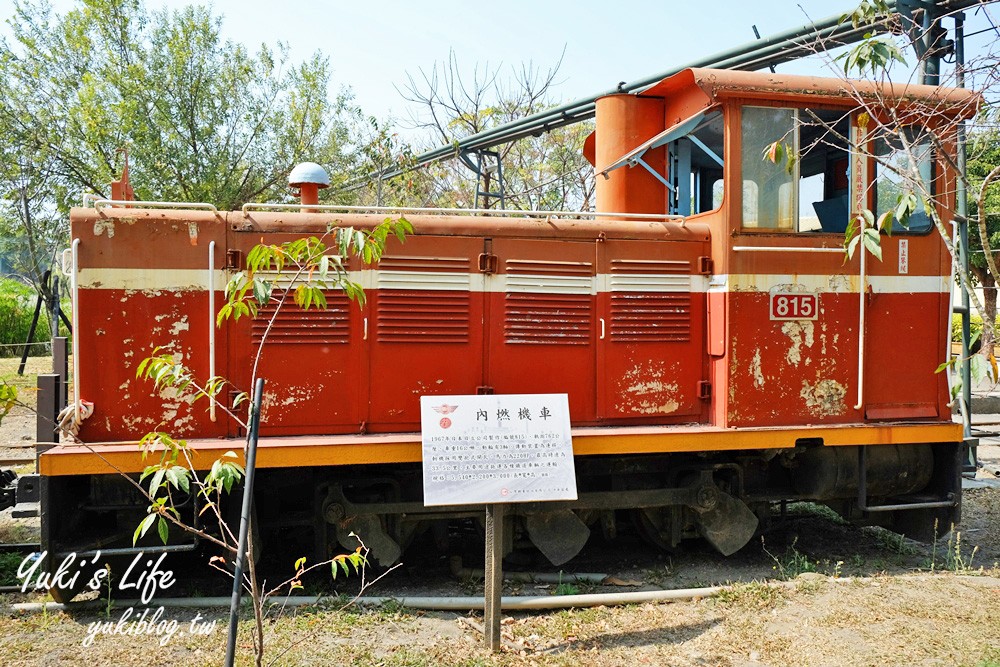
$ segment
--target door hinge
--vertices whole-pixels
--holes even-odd
[[[478,386],[476,389],[476,395],[492,395],[495,393],[495,389],[491,386]]]
[[[489,253],[480,253],[478,261],[479,271],[488,274],[493,274],[497,272],[498,266],[498,258],[496,255]]]
[[[241,270],[243,262],[242,252],[237,249],[228,249],[226,252],[226,263],[224,268],[228,270]]]
[[[714,263],[711,257],[705,256],[700,256],[698,259],[698,272],[702,275],[712,275],[714,268]]]
[[[711,398],[712,394],[712,383],[707,381],[699,381],[697,388],[698,394],[698,398],[702,400],[707,400]]]

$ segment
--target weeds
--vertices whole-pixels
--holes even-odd
[[[563,595],[576,595],[580,594],[580,589],[576,584],[569,582],[563,582],[562,579],[563,571],[560,569],[559,576],[559,581],[555,589],[554,594],[558,596]]]
[[[791,580],[805,573],[815,573],[824,574],[836,578],[841,576],[844,560],[835,561],[827,560],[811,560],[809,556],[796,549],[797,537],[793,539],[792,543],[780,557],[767,550],[763,537],[761,539],[762,549],[774,562],[772,569],[776,572],[779,579],[786,580]]]
[[[716,597],[719,603],[725,606],[732,606],[754,611],[759,611],[772,608],[785,599],[785,593],[780,588],[755,580],[748,583],[736,583],[722,589]]]
[[[953,523],[951,527],[945,551],[941,554],[942,560],[938,562],[938,542],[937,538],[938,524],[935,520],[935,539],[932,545],[931,559],[928,566],[931,572],[939,570],[961,573],[967,573],[973,571],[973,562],[980,547],[975,546],[967,557],[963,552],[961,531],[956,531]]]

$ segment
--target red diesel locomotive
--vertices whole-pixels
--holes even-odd
[[[423,507],[420,469],[419,396],[488,393],[567,393],[572,417],[579,500],[569,503],[511,505],[507,519],[557,564],[575,556],[593,529],[612,536],[619,521],[630,519],[647,539],[666,548],[700,535],[726,555],[743,547],[774,503],[794,499],[825,503],[850,520],[876,522],[915,536],[959,520],[961,427],[952,422],[947,378],[934,370],[947,358],[952,260],[926,213],[913,214],[909,226],[881,239],[881,262],[860,251],[845,261],[844,231],[853,212],[894,206],[898,184],[888,168],[902,147],[865,134],[872,109],[934,108],[942,127],[974,112],[977,99],[963,90],[716,70],[685,70],[638,94],[611,95],[597,101],[596,130],[584,147],[597,173],[597,213],[571,214],[246,206],[241,212],[102,200],[72,211],[75,400],[94,404],[78,433],[87,446],[62,444],[41,455],[44,547],[53,555],[99,548],[125,554],[147,504],[121,476],[144,468],[135,441],[154,428],[188,439],[206,468],[224,450],[241,450],[244,434],[222,416],[136,378],[136,365],[157,347],[166,348],[202,378],[220,374],[244,389],[269,311],[215,327],[225,283],[254,245],[322,234],[330,224],[366,228],[402,212],[415,228],[404,244],[391,240],[377,265],[348,265],[368,296],[363,308],[334,293],[325,311],[284,308],[264,346],[259,374],[267,379],[258,460],[256,516],[263,543],[294,540],[323,556],[358,532],[383,564],[394,562],[415,533],[455,517],[480,515],[474,508]],[[943,220],[950,220],[956,181],[947,133],[919,165]],[[786,143],[799,158],[789,169],[761,158],[775,140]],[[920,127],[913,127],[908,145],[930,146]],[[170,548],[189,548],[179,533]]]

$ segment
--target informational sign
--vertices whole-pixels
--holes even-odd
[[[770,320],[814,320],[818,318],[818,297],[815,293],[779,292],[770,294]]]
[[[424,502],[428,506],[563,500],[576,500],[577,494],[567,394],[421,396]]]

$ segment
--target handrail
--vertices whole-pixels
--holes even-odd
[[[216,374],[215,369],[216,364],[215,311],[215,277],[214,260],[216,241],[210,241],[208,248],[208,302],[209,352],[209,377],[214,378]],[[212,422],[217,422],[215,395],[209,397],[209,415]]]
[[[81,412],[80,387],[80,359],[79,340],[81,330],[79,324],[79,253],[80,237],[72,240],[71,253],[72,257],[71,294],[73,330],[72,340],[73,358],[74,415],[77,425],[82,421]]]
[[[858,399],[854,409],[859,410],[863,408],[864,391],[864,356],[865,324],[865,307],[867,287],[866,264],[866,251],[864,239],[866,221],[864,216],[858,216],[860,223],[859,234],[860,238],[859,249],[861,253],[859,273],[859,320],[858,343],[858,390],[857,395]]]
[[[560,216],[575,217],[627,217],[639,220],[686,220],[686,216],[669,214],[630,213],[575,211],[553,211],[494,209],[463,209],[441,208],[395,207],[299,204],[248,203],[241,206],[241,211],[246,218],[251,209],[271,210],[294,209],[316,211],[388,213],[399,212],[420,214],[429,213],[452,214],[458,215],[467,214],[512,215],[530,217],[556,217]]]
[[[116,200],[108,199],[97,199],[93,201],[95,210],[100,212],[102,205],[133,207],[156,207],[169,208],[188,209],[209,210],[218,214],[218,209],[212,204],[200,202],[175,202],[153,201]]]
[[[764,252],[792,252],[815,253],[842,253],[845,251],[841,248],[824,248],[772,246],[733,246],[733,252],[757,251]]]

